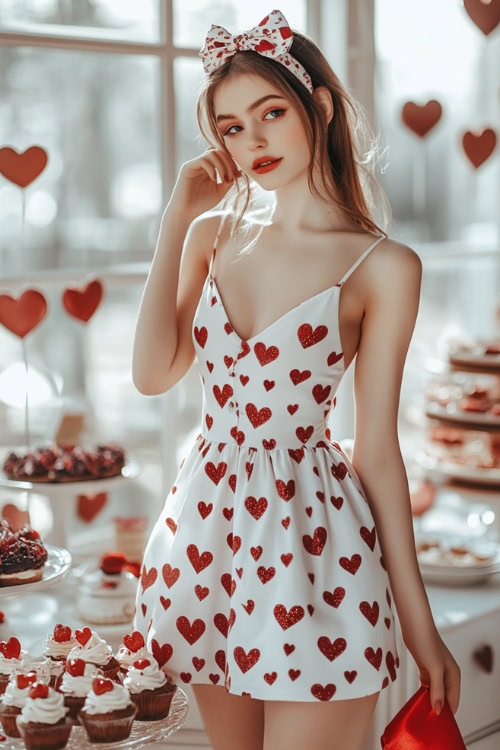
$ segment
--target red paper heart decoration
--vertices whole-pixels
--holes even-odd
[[[480,134],[468,131],[463,134],[462,141],[463,148],[466,155],[476,169],[490,157],[496,146],[496,134],[494,130],[490,128],[485,128]]]
[[[35,672],[31,672],[27,674],[17,674],[17,685],[19,689],[25,689],[32,684],[37,681],[37,676]]]
[[[127,649],[134,653],[135,653],[145,646],[144,639],[142,635],[139,631],[134,631],[131,635],[127,634],[123,636],[123,643]]]
[[[74,317],[87,323],[98,307],[102,298],[103,292],[103,288],[102,284],[98,279],[88,283],[84,290],[69,288],[64,291],[62,298],[63,304],[67,312]]]
[[[402,120],[405,125],[420,137],[424,138],[427,134],[437,123],[441,119],[442,113],[442,105],[435,99],[429,101],[424,105],[419,105],[411,101],[405,103],[402,109]]]
[[[93,690],[96,695],[101,695],[105,693],[113,690],[114,683],[109,679],[97,677],[92,680],[92,686]]]
[[[30,689],[29,693],[29,697],[33,699],[40,698],[46,699],[49,695],[49,686],[42,682],[35,682]]]
[[[21,650],[21,646],[19,641],[16,637],[12,637],[7,641],[0,641],[0,651],[5,658],[14,658],[18,659],[20,655]]]
[[[140,659],[133,663],[134,667],[140,670],[144,669],[152,664],[151,663],[148,659]]]
[[[29,512],[21,510],[13,504],[7,503],[2,510],[2,517],[8,521],[9,521],[12,527],[13,531],[17,531],[22,528],[26,524],[30,525],[30,519]]]
[[[98,514],[106,504],[108,499],[108,493],[104,492],[90,495],[77,495],[77,514],[79,518],[88,523],[90,523]]]
[[[467,13],[471,19],[475,24],[485,35],[489,35],[496,27],[500,21],[500,0],[490,0],[488,3],[483,0],[464,0],[464,6]]]
[[[83,646],[88,642],[92,635],[91,629],[89,627],[85,627],[81,630],[75,630],[75,637],[78,642]]]
[[[66,670],[70,675],[75,677],[80,676],[84,676],[85,665],[85,661],[81,659],[76,658],[66,660]]]
[[[47,152],[41,147],[37,146],[33,146],[21,153],[9,147],[0,148],[0,173],[9,180],[21,187],[25,188],[37,178],[45,168],[48,160]]]
[[[71,638],[71,629],[69,626],[65,626],[61,624],[57,624],[54,629],[54,640],[59,643],[65,642],[69,642]]]
[[[44,296],[40,292],[33,290],[26,290],[17,300],[7,295],[0,295],[0,323],[18,337],[23,338],[29,333],[42,321],[46,314],[47,308],[47,303]]]

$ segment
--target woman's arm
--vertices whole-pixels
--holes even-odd
[[[417,560],[408,482],[398,440],[398,416],[402,378],[407,353],[415,325],[419,306],[422,271],[422,264],[418,255],[409,247],[390,240],[381,247],[376,263],[371,263],[370,287],[362,324],[361,338],[356,360],[354,382],[356,407],[355,434],[352,463],[364,489],[374,518],[378,537],[389,577],[405,644],[417,661],[423,684],[432,682],[431,700],[434,707],[444,696],[443,679],[447,686],[447,698],[452,709],[456,711],[459,699],[459,671],[451,656],[445,655],[453,673],[445,678],[446,665],[438,663],[446,650],[435,625]]]

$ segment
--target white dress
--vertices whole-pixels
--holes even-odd
[[[338,321],[339,301],[343,283],[383,237],[377,238],[339,282],[297,305],[252,338],[243,341],[231,325],[211,271],[220,232],[219,228],[208,274],[194,318],[192,333],[203,389],[201,431],[181,465],[145,550],[134,625],[167,673],[179,684],[222,684],[227,692],[265,700],[320,701],[354,698],[380,691],[397,678],[399,664],[390,586],[372,514],[358,476],[338,442],[332,441],[325,419],[336,403],[335,393],[345,371]]]

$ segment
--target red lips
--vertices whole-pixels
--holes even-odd
[[[262,156],[255,160],[254,161],[252,165],[252,169],[256,169],[260,164],[264,162],[275,161],[281,157]]]

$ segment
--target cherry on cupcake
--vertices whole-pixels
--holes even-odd
[[[123,636],[123,643],[131,652],[135,653],[145,646],[144,639],[142,635],[139,631],[133,631],[131,635],[127,634]]]
[[[134,662],[133,666],[137,669],[142,670],[151,665],[151,664],[150,660],[142,658]]]
[[[29,697],[33,699],[39,698],[46,699],[49,695],[49,686],[44,683],[39,681],[35,681],[32,685],[29,692]]]
[[[102,556],[100,566],[102,571],[107,574],[120,574],[128,562],[126,556],[122,553],[114,552],[112,553],[107,553]]]
[[[75,637],[78,642],[83,646],[89,641],[92,635],[92,631],[89,627],[85,627],[81,630],[77,629],[75,632]]]
[[[21,651],[21,645],[18,639],[14,637],[10,637],[8,641],[0,641],[0,651],[5,658],[19,658]]]
[[[114,684],[112,680],[105,678],[95,677],[92,682],[92,686],[93,690],[96,695],[101,695],[105,693],[113,690]]]
[[[71,638],[71,629],[69,626],[65,626],[61,624],[57,624],[54,629],[54,640],[59,643],[65,642],[69,642]]]
[[[31,685],[37,681],[37,676],[36,672],[30,672],[26,674],[21,674],[23,673],[17,675],[17,687],[20,689],[24,689]]]
[[[84,676],[85,666],[85,661],[79,658],[73,658],[71,659],[67,659],[66,664],[66,670],[72,677]]]

